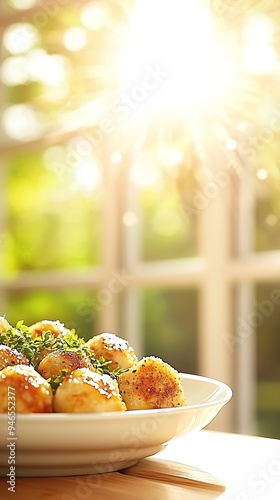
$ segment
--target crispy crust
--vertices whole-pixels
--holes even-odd
[[[121,374],[118,378],[118,382],[121,395],[127,406],[127,410],[138,409],[165,408],[185,406],[186,402],[180,376],[178,372],[172,367],[158,358],[152,357],[145,357],[134,365],[127,371]]]

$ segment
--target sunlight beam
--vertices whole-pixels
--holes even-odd
[[[183,0],[142,0],[136,2],[136,8],[132,15],[121,60],[121,80],[123,88],[128,88],[137,82],[147,67],[160,67],[168,75],[166,84],[162,90],[162,97],[166,106],[168,105],[172,108],[185,106],[189,111],[196,105],[216,95],[219,86],[220,72],[223,66],[222,53],[214,43],[210,13],[206,3],[198,0],[194,2],[187,2]],[[156,92],[158,97],[160,92]]]

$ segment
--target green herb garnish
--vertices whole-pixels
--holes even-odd
[[[112,370],[110,370],[109,365],[113,362],[101,356],[99,359],[93,359],[92,362],[93,367],[95,368],[98,373],[103,374],[107,374],[114,378],[117,378],[122,372],[126,371],[126,369],[116,368]]]
[[[15,349],[26,356],[30,362],[34,354],[33,341],[31,333],[29,331],[28,326],[24,325],[23,321],[19,321],[16,326],[11,328],[5,332],[0,332],[0,343],[8,346],[13,349]]]
[[[53,392],[54,395],[58,387],[63,381],[68,372],[68,370],[63,369],[58,376],[53,379],[50,378],[46,380],[51,385]]]
[[[63,335],[56,335],[49,330],[41,333],[41,335],[33,336],[28,328],[22,320],[17,322],[16,326],[11,328],[5,332],[0,332],[0,343],[8,346],[25,355],[30,363],[36,369],[39,363],[42,358],[41,354],[45,351],[72,351],[85,357],[89,362],[97,373],[102,374],[106,374],[116,379],[125,369],[118,368],[110,370],[111,361],[102,356],[96,360],[93,352],[87,345],[85,340],[77,335],[74,329]],[[52,379],[48,379],[54,394],[58,387],[63,381],[68,372],[66,369],[62,369],[59,375]]]

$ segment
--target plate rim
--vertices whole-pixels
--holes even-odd
[[[217,379],[200,375],[191,374],[179,372],[180,377],[184,380],[194,380],[198,382],[211,383],[217,386],[217,389],[223,389],[225,393],[222,398],[212,401],[208,401],[191,405],[155,409],[135,410],[120,411],[83,413],[67,413],[61,412],[57,413],[53,412],[49,413],[19,413],[15,416],[23,422],[30,419],[43,421],[44,419],[61,420],[65,420],[66,415],[69,420],[76,420],[77,418],[85,420],[109,420],[113,417],[115,419],[135,418],[148,415],[171,412],[174,413],[188,412],[202,408],[208,408],[214,406],[222,406],[229,402],[233,395],[233,390],[229,385]],[[7,419],[8,415],[4,413],[0,413],[0,422]]]

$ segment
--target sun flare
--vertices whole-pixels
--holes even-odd
[[[185,106],[189,112],[200,102],[215,96],[219,87],[223,65],[223,55],[221,49],[214,43],[213,30],[209,8],[202,1],[192,2],[187,2],[183,0],[155,0],[151,2],[147,0],[136,1],[136,7],[131,17],[121,61],[121,81],[124,88],[132,86],[145,71],[147,67],[160,67],[166,76],[163,87],[162,96],[164,103],[172,108]]]
[[[240,12],[234,11],[233,21],[225,21],[226,13],[220,17],[207,0],[198,0],[194,2],[182,0],[135,0],[122,41],[119,60],[119,92],[122,101],[128,103],[127,96],[134,97],[136,102],[130,102],[129,125],[129,137],[137,136],[137,155],[145,144],[149,143],[156,154],[157,161],[163,149],[176,148],[182,153],[188,144],[192,144],[200,157],[200,151],[219,147],[234,155],[238,152],[238,144],[236,138],[240,132],[240,124],[250,127],[251,118],[259,105],[260,100],[269,90],[264,78],[279,72],[279,57],[274,44],[276,28],[272,19],[267,15],[260,15],[239,3]],[[143,88],[143,84],[152,75],[157,79],[157,86]],[[173,133],[174,128],[181,133]]]
[[[48,113],[59,116],[58,123],[67,134],[75,129],[94,128],[93,143],[98,143],[108,136],[113,150],[123,157],[127,150],[140,157],[140,150],[146,147],[155,154],[144,165],[157,164],[174,173],[190,151],[198,152],[203,147],[222,146],[229,152],[238,152],[238,136],[248,134],[256,119],[264,120],[258,111],[276,90],[272,83],[273,75],[279,75],[279,36],[276,17],[250,0],[236,2],[220,0],[110,0],[85,2],[74,25],[61,29],[62,54],[59,46],[52,45],[50,52],[41,43],[42,34],[35,23],[18,22],[11,25],[4,31],[3,44],[8,54],[1,67],[0,78],[5,85],[16,89],[18,85],[42,88],[42,95],[39,100],[35,92],[30,102],[8,106],[3,115],[2,125],[7,136],[13,140],[28,141],[37,140],[52,127],[52,118],[48,119]],[[77,177],[82,185],[87,171],[84,166]],[[134,173],[145,168],[137,164],[133,175],[140,185],[140,177]],[[117,155],[112,157],[113,164],[121,163]],[[24,5],[34,5],[34,0],[24,0]],[[158,176],[154,175],[149,182],[158,182]],[[12,0],[19,10],[21,2]],[[71,140],[67,147],[71,150]],[[82,69],[76,72],[77,65]]]

